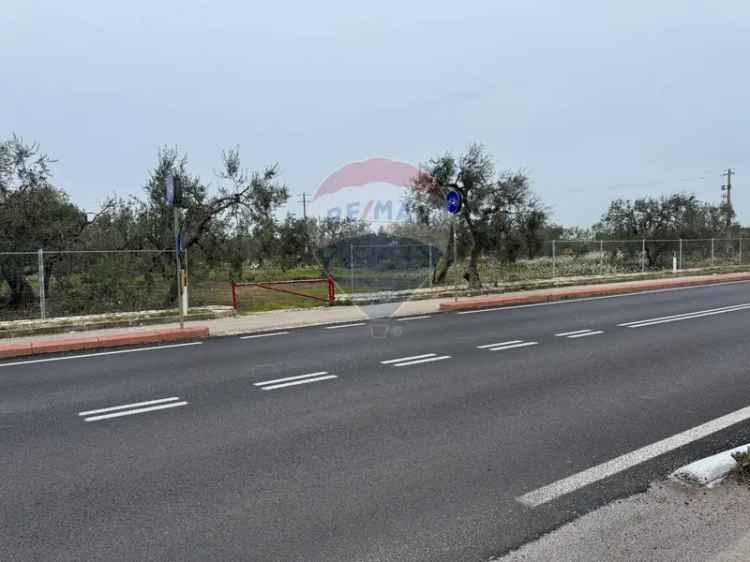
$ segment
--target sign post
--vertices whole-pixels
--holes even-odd
[[[462,207],[462,198],[459,192],[454,190],[451,190],[446,193],[446,210],[453,215],[453,258],[456,271],[454,294],[454,300],[457,301],[458,295],[458,260],[457,243],[458,231],[457,233],[458,224],[457,215],[460,211]]]
[[[184,312],[182,304],[182,297],[183,289],[181,269],[181,234],[179,224],[179,206],[181,203],[181,187],[179,179],[171,174],[165,178],[166,204],[173,207],[173,228],[175,239],[176,290],[177,294],[177,303],[179,314],[180,324],[180,328],[184,329]]]

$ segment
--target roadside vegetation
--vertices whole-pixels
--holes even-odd
[[[36,146],[16,137],[0,142],[0,319],[37,318],[41,291],[45,292],[48,317],[55,316],[173,308],[176,299],[171,208],[164,203],[164,179],[169,173],[179,177],[185,191],[180,216],[191,284],[190,305],[232,305],[230,282],[264,282],[335,277],[339,294],[460,286],[476,290],[508,283],[534,282],[555,277],[585,277],[670,270],[678,239],[690,239],[680,248],[683,268],[742,264],[738,238],[748,233],[737,225],[732,208],[700,201],[692,195],[681,193],[663,197],[613,201],[601,220],[589,227],[563,228],[552,221],[548,207],[532,189],[532,180],[521,171],[497,171],[493,158],[481,145],[471,145],[463,154],[438,156],[424,163],[406,200],[410,219],[403,223],[374,226],[358,219],[305,218],[282,212],[291,192],[281,179],[280,166],[272,164],[254,172],[246,169],[237,149],[221,153],[219,170],[209,182],[192,173],[186,156],[171,148],[162,148],[144,177],[141,196],[124,199],[113,195],[97,209],[85,212],[54,181],[53,169],[59,164]],[[319,306],[320,302],[248,287],[240,296],[242,311]],[[464,207],[455,218],[443,210],[445,192],[456,189],[463,197]],[[324,283],[303,288],[316,296],[326,296]]]

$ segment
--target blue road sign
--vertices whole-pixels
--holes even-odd
[[[454,214],[458,213],[461,209],[462,205],[462,200],[461,195],[456,191],[452,190],[447,193],[446,198],[446,207],[449,213]]]

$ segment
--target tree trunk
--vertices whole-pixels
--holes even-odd
[[[470,289],[474,290],[478,290],[482,288],[480,277],[478,271],[478,262],[481,251],[479,244],[474,240],[470,253],[470,257],[466,272],[465,272],[464,277],[468,283]]]
[[[453,248],[454,226],[451,224],[449,231],[448,241],[446,245],[446,250],[443,256],[439,259],[434,268],[433,275],[433,285],[439,285],[444,283],[448,272],[454,261]]]
[[[19,310],[29,308],[33,308],[35,299],[33,289],[27,280],[22,270],[13,268],[3,270],[3,275],[10,289],[10,293],[8,301],[9,307]]]

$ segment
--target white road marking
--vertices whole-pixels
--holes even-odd
[[[362,326],[366,325],[368,323],[364,322],[359,322],[361,323],[355,323],[343,325],[338,325],[326,327],[323,329],[329,330],[333,330],[347,328]]]
[[[106,419],[110,419],[155,411],[172,408],[184,406],[188,404],[187,400],[179,402],[173,402],[160,405],[129,410],[83,418],[85,422],[92,422]]]
[[[396,321],[401,322],[405,322],[415,320],[419,320],[428,319],[432,317],[428,315],[424,315],[426,316],[417,316],[401,318],[397,318]]]
[[[528,347],[538,345],[538,342],[534,341],[526,342],[510,345],[499,347],[490,348],[489,351],[503,351],[513,349]]]
[[[531,507],[537,507],[592,484],[679,448],[736,424],[750,419],[750,407],[746,407],[688,430],[652,444],[641,448],[538,489],[517,498],[520,502]]]
[[[702,310],[653,318],[622,323],[617,326],[628,326],[648,322],[666,319],[685,317],[690,317],[699,314],[723,311],[730,311],[736,308],[750,306],[750,303],[740,303],[742,304],[733,305],[711,309]]]
[[[0,367],[4,367],[51,362],[58,361],[98,357],[103,356],[132,353],[146,351],[153,351],[178,348],[183,347],[200,345],[204,342],[191,342],[189,343],[175,344],[159,346],[103,352],[77,355],[39,359],[33,360],[19,361],[8,363],[0,363]]]
[[[328,375],[328,372],[324,371],[322,372],[318,372],[295,376],[287,377],[279,379],[270,380],[253,383],[255,387],[256,386],[262,386],[266,385],[286,382],[296,380],[324,375]]]
[[[269,337],[286,335],[290,333],[287,331],[281,331],[283,332],[264,333],[252,335],[243,336],[239,338],[245,340],[252,339]]]
[[[450,360],[451,356],[440,356],[434,357],[418,360],[411,361],[403,363],[398,363],[393,366],[397,367],[401,367],[414,365],[433,362],[437,361],[441,361],[449,358]]]
[[[591,329],[587,329],[583,330],[581,330],[566,332],[553,334],[557,337],[564,337],[585,333],[592,331]]]
[[[595,331],[591,331],[583,333],[567,336],[568,339],[574,339],[592,336],[599,335],[605,333],[603,330],[599,330]]]
[[[597,297],[590,297],[575,299],[569,299],[557,301],[537,303],[522,305],[508,305],[484,309],[455,312],[459,315],[483,313],[484,312],[498,311],[534,307],[570,304],[607,299],[626,297],[677,291],[695,289],[750,283],[750,281],[743,281],[733,281],[722,283],[718,283],[661,289],[642,291],[612,295],[608,295]]]
[[[303,380],[299,380],[297,381],[261,387],[261,390],[266,391],[300,385],[338,378],[337,375],[328,375],[312,378],[307,378]]]
[[[438,355],[434,353],[430,353],[426,354],[401,358],[382,361],[381,360],[381,364],[387,365],[401,362],[414,360],[437,356]]]
[[[486,349],[495,347],[499,346],[510,345],[518,343],[520,343],[524,340],[514,340],[510,341],[491,344],[487,344],[479,346],[477,346],[477,349]]]
[[[674,322],[678,321],[695,319],[705,317],[750,309],[750,304],[744,304],[731,307],[725,307],[717,309],[712,309],[690,313],[649,319],[619,324],[620,327],[635,328]]]
[[[78,412],[78,416],[85,416],[109,412],[131,408],[136,408],[168,402],[178,401],[180,397],[171,397],[167,398],[148,401],[115,406],[82,412]]]

